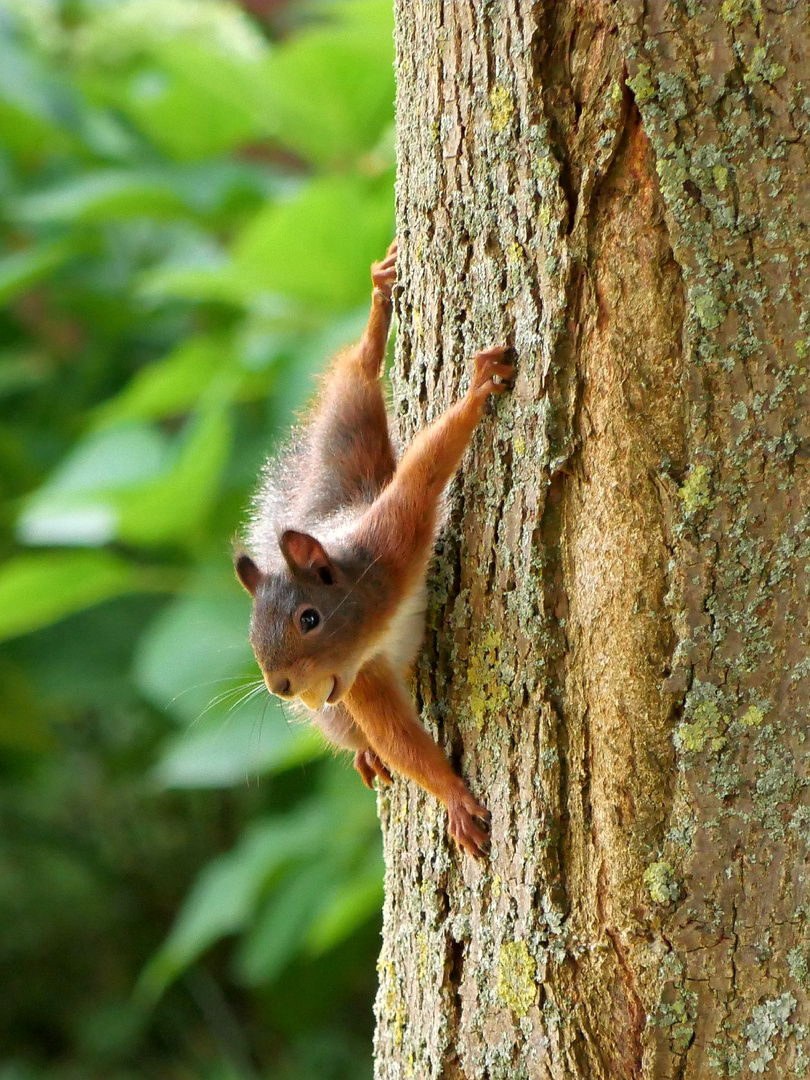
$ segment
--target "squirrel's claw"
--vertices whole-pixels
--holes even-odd
[[[496,346],[480,352],[475,356],[475,368],[470,393],[473,398],[482,403],[492,394],[502,394],[511,388],[511,381],[515,372],[514,365],[504,360],[508,349],[503,346]]]
[[[356,752],[353,764],[367,787],[374,790],[374,780],[377,776],[384,784],[392,784],[392,778],[388,769],[376,753],[372,749],[368,748]]]
[[[396,280],[397,241],[395,239],[390,246],[383,260],[371,265],[371,275],[374,288],[380,291],[389,299]]]
[[[490,812],[466,790],[463,794],[452,800],[448,806],[448,834],[461,847],[474,857],[483,858],[488,855],[490,848],[490,839],[488,828],[491,817]]]

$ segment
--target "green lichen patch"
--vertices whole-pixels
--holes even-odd
[[[536,994],[536,962],[529,952],[525,941],[518,940],[510,942],[506,942],[501,946],[499,958],[496,991],[498,997],[519,1017],[526,1016],[530,1007],[534,1003]]]
[[[810,806],[802,805],[795,810],[791,817],[788,827],[796,836],[800,840],[810,847]]]
[[[680,886],[675,878],[673,868],[669,862],[661,860],[652,864],[644,871],[643,880],[653,900],[657,903],[667,903],[678,899],[680,892]]]
[[[723,1077],[736,1077],[741,1073],[743,1066],[743,1056],[737,1042],[723,1034],[717,1036],[712,1040],[707,1053],[709,1064],[713,1071]]]
[[[704,465],[698,465],[693,467],[683,486],[679,490],[678,494],[683,502],[686,515],[694,514],[699,508],[704,508],[710,506],[711,484],[711,478],[708,468]]]
[[[720,750],[724,745],[726,740],[722,732],[725,728],[727,717],[722,716],[716,704],[710,701],[703,701],[693,709],[691,722],[682,722],[676,732],[676,742],[680,749],[696,752],[702,751],[708,742],[714,751]]]
[[[515,106],[511,93],[502,83],[496,83],[490,93],[491,119],[493,129],[497,135],[505,129],[515,110]]]
[[[715,185],[719,191],[723,191],[726,189],[728,181],[728,169],[719,165],[715,165],[712,170],[712,174]]]
[[[650,66],[642,63],[639,67],[637,74],[632,78],[628,80],[627,84],[633,93],[637,103],[641,103],[651,98],[655,95],[655,87],[650,78]]]
[[[724,0],[720,8],[721,16],[728,25],[735,28],[741,24],[746,14],[750,14],[754,26],[758,29],[762,20],[762,7],[761,0]]]
[[[674,1050],[678,1053],[684,1052],[689,1046],[694,1036],[695,1027],[694,1022],[696,1011],[693,993],[687,991],[684,997],[678,997],[671,1003],[664,1003],[659,1006],[657,1019],[659,1026],[669,1029],[669,1034]]]
[[[787,956],[788,967],[791,977],[804,987],[810,986],[810,964],[808,961],[808,956],[801,948],[797,947],[788,951]]]
[[[774,1041],[778,1038],[785,1039],[791,1034],[790,1015],[796,1007],[798,1001],[789,991],[779,997],[767,1001],[753,1009],[752,1018],[743,1029],[743,1036],[747,1039],[746,1047],[748,1052],[755,1056],[748,1063],[749,1070],[753,1073],[764,1073],[768,1065],[775,1055]]]
[[[476,727],[480,730],[488,714],[497,712],[507,704],[510,698],[510,691],[500,669],[500,650],[502,639],[500,633],[490,630],[475,648],[470,658],[468,670],[469,708]]]
[[[755,726],[759,726],[762,722],[764,718],[764,714],[761,709],[755,706],[750,706],[740,718],[740,722],[746,726],[750,727]]]
[[[760,46],[754,49],[750,66],[744,77],[744,82],[749,85],[760,83],[772,84],[785,75],[786,69],[783,65],[768,59],[767,48]]]
[[[714,330],[723,323],[726,317],[728,309],[724,301],[719,298],[710,289],[695,289],[692,298],[694,309],[701,326],[708,330]]]

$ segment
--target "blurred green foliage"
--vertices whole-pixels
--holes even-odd
[[[200,0],[0,0],[0,612],[0,1080],[358,1078],[370,1075],[371,1014],[382,870],[374,800],[343,761],[334,761],[311,730],[294,725],[260,688],[247,641],[248,602],[233,579],[229,552],[259,466],[309,395],[313,374],[331,352],[360,333],[369,293],[368,265],[384,251],[393,233],[393,51],[390,0],[329,0],[319,3]]]

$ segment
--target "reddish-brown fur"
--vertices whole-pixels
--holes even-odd
[[[480,824],[490,817],[449,764],[445,754],[421,725],[404,679],[414,655],[413,620],[419,618],[418,602],[439,519],[442,493],[458,466],[489,396],[507,390],[513,370],[500,347],[476,355],[473,382],[466,395],[417,436],[397,465],[391,443],[379,377],[390,325],[396,258],[395,242],[382,262],[371,267],[374,289],[368,325],[360,342],[335,360],[322,385],[308,429],[283,478],[293,493],[275,512],[297,519],[278,539],[284,558],[263,571],[246,554],[237,559],[237,574],[256,600],[251,638],[268,686],[282,696],[313,695],[332,685],[337,704],[315,712],[315,720],[332,740],[355,750],[355,767],[370,787],[375,776],[390,783],[389,767],[413,779],[448,808],[450,835],[474,856],[484,853],[488,838]],[[302,637],[278,608],[288,594],[302,604],[339,599],[315,633]],[[338,510],[352,513],[351,525],[334,538],[334,552],[297,528],[317,528]],[[400,613],[404,621],[400,649],[393,628]]]

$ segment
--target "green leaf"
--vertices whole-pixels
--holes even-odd
[[[322,903],[319,913],[311,923],[306,938],[307,949],[311,954],[319,955],[329,950],[351,935],[356,929],[381,910],[383,899],[383,880],[384,866],[380,852],[375,850],[369,866],[362,871],[339,883]]]
[[[233,715],[228,715],[228,701],[213,708],[204,725],[196,725],[165,751],[155,771],[155,780],[161,788],[211,788],[241,786],[262,775],[276,773],[314,759],[325,752],[326,744],[316,731],[305,723],[290,723],[278,701],[271,699],[262,684],[256,697],[242,705],[235,705]],[[242,685],[235,691],[234,702],[249,691]]]
[[[228,337],[212,335],[183,342],[166,357],[138,371],[121,393],[105,401],[96,413],[96,421],[101,424],[118,423],[136,420],[151,420],[174,416],[188,411],[197,404],[221,369],[237,367],[238,361]]]
[[[49,496],[116,490],[141,483],[160,474],[166,467],[169,450],[165,437],[157,430],[148,426],[134,424],[111,431],[92,433],[81,440],[73,451],[59,466],[40,491]]]
[[[268,132],[270,126],[266,106],[265,41],[236,6],[205,0],[132,0],[122,3],[99,6],[87,26],[84,43],[85,68],[84,83],[89,94],[124,111],[168,156],[181,161],[199,160],[221,153]]]
[[[224,152],[261,135],[261,129],[250,114],[234,110],[230,101],[222,94],[226,73],[220,70],[216,57],[200,55],[198,50],[196,78],[183,77],[160,69],[143,73],[130,80],[128,98],[124,106],[132,119],[164,152],[180,162],[198,160]],[[194,115],[206,118],[204,123],[189,121]],[[209,85],[204,84],[206,71],[210,78]]]
[[[112,496],[111,501],[119,514],[118,533],[123,540],[138,544],[152,544],[184,539],[193,541],[205,517],[211,509],[230,447],[230,423],[224,407],[215,407],[194,418],[183,433],[177,462],[167,475],[155,479],[135,489]],[[223,398],[226,402],[230,394],[223,392]]]
[[[78,551],[72,552],[23,555],[8,561],[0,570],[0,640],[35,630],[101,601],[142,587],[143,583],[131,565],[108,553],[99,551]]]
[[[73,236],[60,240],[41,243],[29,249],[8,255],[0,259],[0,304],[6,303],[53,273],[77,254],[80,249],[79,240]]]
[[[109,431],[93,433],[83,439],[40,489],[29,499],[17,525],[17,535],[26,544],[62,544],[96,546],[109,542],[119,532],[119,515],[113,501],[115,492],[136,486],[156,477],[166,470],[170,459],[168,441],[156,430],[143,425],[132,425]]]
[[[153,544],[171,541],[192,541],[213,502],[230,446],[230,424],[224,407],[231,394],[232,377],[229,373],[219,392],[219,384],[208,387],[218,404],[192,418],[170,448],[157,430],[138,425],[93,433],[30,501],[19,522],[18,533],[25,542],[100,545],[116,537],[137,544]]]
[[[203,262],[197,259],[182,266],[173,261],[148,271],[141,275],[139,293],[145,300],[181,299],[199,302],[212,302],[242,307],[248,301],[243,284],[234,279],[229,261],[225,256],[218,257],[212,256]]]
[[[243,982],[252,985],[272,981],[300,949],[306,940],[308,931],[322,903],[322,894],[332,886],[336,871],[332,860],[322,859],[317,861],[308,861],[286,876],[268,898],[258,918],[238,948],[236,959],[237,970]]]
[[[329,26],[294,35],[275,51],[269,65],[269,100],[275,112],[277,134],[281,141],[316,163],[351,162],[374,146],[392,119],[395,88],[393,65],[393,23],[391,3],[368,3],[364,6],[382,14],[383,18],[353,25]]]
[[[369,269],[371,262],[382,257],[393,235],[393,194],[390,176],[374,182],[359,176],[331,176],[312,181],[295,199],[272,206],[259,214],[244,231],[235,248],[233,268],[222,272],[237,282],[246,298],[264,293],[290,296],[305,302],[330,309],[348,308],[359,304],[370,295]]]
[[[76,136],[81,125],[81,111],[78,99],[72,87],[54,77],[35,55],[21,50],[7,32],[0,34],[0,144],[19,157],[47,156],[77,148]]]
[[[293,862],[319,845],[324,834],[326,808],[315,803],[296,812],[252,823],[234,850],[210,862],[199,876],[184,904],[166,941],[142,974],[138,988],[139,995],[148,1000],[155,1000],[170,982],[191,964],[214,942],[243,928],[252,916],[268,880],[286,864]]]
[[[234,584],[231,593],[210,587],[178,598],[164,608],[142,636],[135,659],[134,671],[137,685],[146,698],[159,708],[167,710],[184,723],[197,721],[218,694],[233,687],[234,681],[251,668],[257,676],[248,639],[250,599]]]
[[[101,172],[86,173],[51,188],[28,195],[11,204],[8,211],[11,217],[20,221],[39,225],[80,221],[105,221],[142,216],[173,218],[188,212],[187,202],[182,191],[177,190],[166,177],[154,172],[134,170],[109,170]]]

